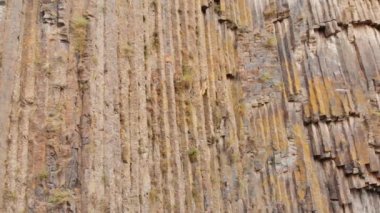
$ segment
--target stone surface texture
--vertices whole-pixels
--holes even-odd
[[[0,0],[0,212],[105,212],[263,212],[378,213],[380,205],[380,0]]]

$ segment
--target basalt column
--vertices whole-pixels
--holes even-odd
[[[380,0],[0,0],[0,212],[253,212],[328,212],[377,213],[380,208]]]

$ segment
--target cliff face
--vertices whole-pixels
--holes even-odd
[[[380,0],[115,0],[0,0],[0,208],[0,212],[356,212],[377,212],[380,207]]]

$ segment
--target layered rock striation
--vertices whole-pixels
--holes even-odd
[[[122,0],[0,0],[0,140],[0,212],[351,212],[378,212],[380,204],[380,0]]]

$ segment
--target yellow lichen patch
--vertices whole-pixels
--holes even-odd
[[[282,151],[287,151],[284,149],[280,149],[283,148],[285,144],[281,144],[285,141],[280,140],[280,134],[282,127],[280,124],[279,119],[277,115],[272,113],[269,118],[270,120],[270,127],[271,125],[270,131],[272,139],[272,146],[273,150],[277,151],[281,150]]]
[[[293,80],[292,80],[289,68],[290,67],[289,63],[285,61],[286,62],[282,62],[281,65],[282,69],[285,71],[286,75],[286,77],[284,77],[284,83],[286,85],[284,85],[288,96],[289,94],[290,96],[294,95],[294,92],[292,84],[293,84]]]
[[[311,113],[309,104],[305,103],[302,105],[303,111],[303,116],[305,121],[309,122],[311,119]]]
[[[289,148],[289,142],[286,136],[286,131],[285,126],[281,125],[280,127],[279,125],[278,131],[277,129],[279,136],[279,150],[282,151],[287,151]]]
[[[279,201],[284,204],[285,204],[286,211],[284,212],[291,212],[290,209],[290,201],[288,191],[285,184],[286,183],[285,179],[284,179],[280,176],[278,179],[277,183],[279,186]]]
[[[305,200],[306,197],[307,183],[306,163],[303,158],[304,156],[305,151],[302,146],[303,141],[303,137],[302,128],[300,125],[295,125],[293,128],[294,135],[295,137],[295,141],[298,149],[301,150],[299,155],[298,156],[296,164],[297,164],[294,174],[298,200]]]
[[[294,91],[296,94],[300,94],[301,90],[301,84],[300,77],[301,75],[299,70],[295,63],[292,64],[293,68],[293,83]]]
[[[262,119],[263,125],[263,135],[265,139],[266,143],[266,147],[267,151],[270,155],[273,153],[272,146],[271,148],[272,135],[270,134],[271,126],[270,127],[269,122],[267,106],[265,104],[264,109],[262,115],[263,121]]]
[[[246,9],[248,8],[246,4],[248,3],[244,0],[238,0],[238,7],[240,12],[241,12],[239,17],[240,19],[239,24],[242,25],[248,26],[249,22],[248,24],[247,12]]]
[[[299,150],[299,157],[297,163],[298,170],[295,171],[295,174],[298,184],[302,184],[299,191],[297,185],[297,192],[300,199],[305,199],[307,188],[310,187],[311,198],[313,202],[313,207],[323,212],[328,212],[328,203],[326,203],[326,199],[322,196],[321,188],[317,174],[317,172],[313,164],[316,162],[312,159],[312,155],[310,147],[306,140],[306,136],[304,134],[304,130],[302,126],[298,124],[293,126],[293,131],[295,142]]]
[[[272,196],[274,197],[272,198],[278,202],[280,201],[280,190],[279,186],[277,182],[277,178],[274,174],[274,172],[270,172],[272,173],[269,173],[269,184],[273,190]]]
[[[323,80],[319,77],[317,77],[313,79],[314,85],[314,89],[315,89],[319,107],[320,115],[329,117],[330,116],[329,107],[329,101],[326,89],[324,85]]]

